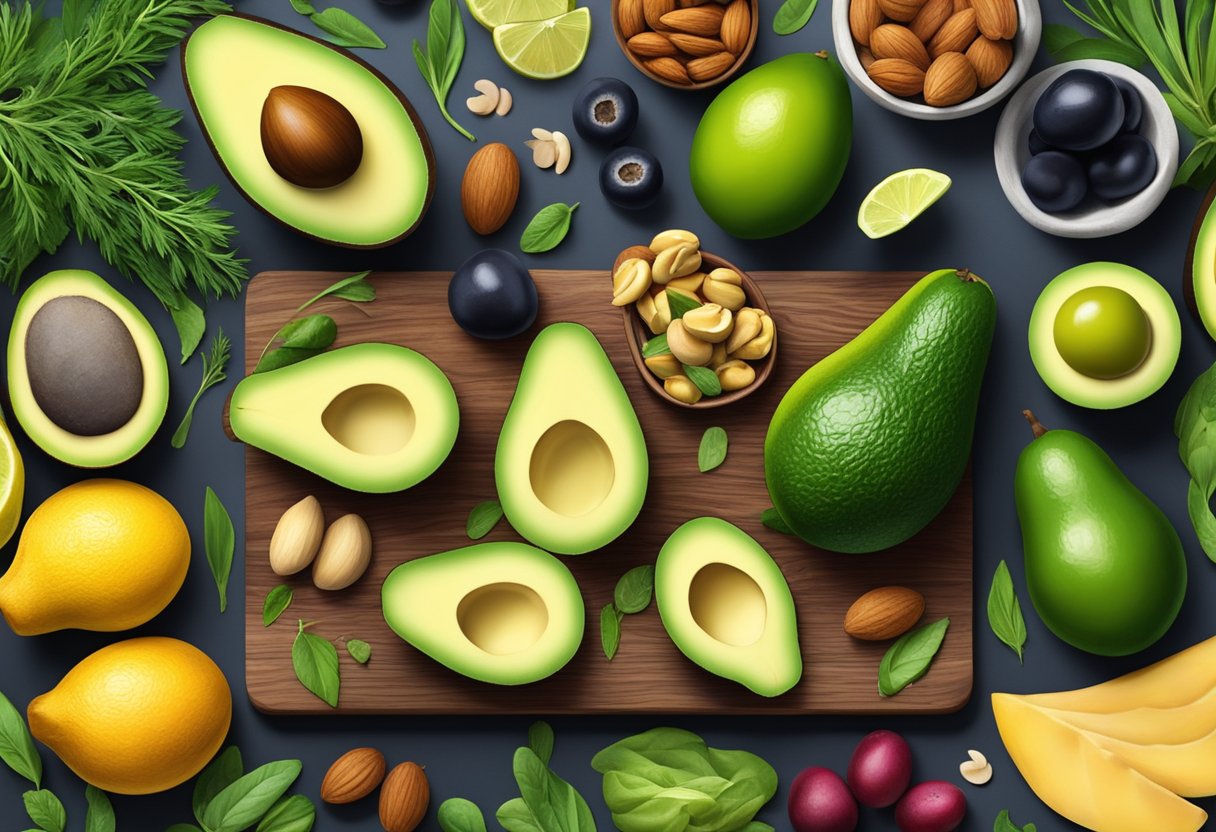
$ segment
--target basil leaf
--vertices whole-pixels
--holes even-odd
[[[466,799],[457,797],[445,800],[439,807],[437,813],[437,820],[443,832],[487,832],[486,824],[481,810],[476,804]]]
[[[779,35],[792,35],[804,28],[809,22],[817,7],[818,0],[786,0],[778,9],[773,21],[773,31]]]
[[[264,816],[299,776],[302,766],[300,760],[283,760],[266,764],[241,777],[218,793],[208,805],[201,824],[211,832],[241,832]]]
[[[41,789],[36,791],[26,791],[23,795],[24,806],[29,817],[43,832],[64,832],[66,825],[66,812],[60,800],[49,790]]]
[[[723,428],[715,426],[707,429],[702,437],[698,452],[698,468],[701,473],[710,471],[720,466],[725,461],[728,448],[728,435]]]
[[[602,609],[600,617],[601,643],[603,651],[607,659],[611,661],[618,650],[621,638],[621,623],[623,615],[613,603],[609,603]]]
[[[365,23],[350,13],[338,7],[331,7],[310,15],[312,23],[331,36],[329,40],[339,46],[353,48],[357,47],[382,49],[386,47],[385,42]]]
[[[333,644],[327,640],[305,632],[305,624],[301,619],[292,650],[292,661],[295,674],[303,686],[332,707],[337,708],[340,686],[340,678],[337,651]]]
[[[1027,637],[1027,633],[1022,612],[1006,561],[1000,560],[991,584],[987,605],[987,611],[990,628],[997,637],[1017,654],[1020,662],[1023,660],[1023,650]]]
[[[205,554],[219,592],[219,604],[221,614],[227,609],[227,587],[231,571],[235,545],[235,532],[230,516],[222,503],[211,487],[207,486],[205,490],[204,523],[204,532]]]
[[[775,507],[771,507],[764,510],[761,515],[761,523],[766,527],[782,534],[791,535],[796,533],[791,529]]]
[[[926,674],[943,641],[950,622],[948,617],[921,627],[902,636],[891,646],[881,660],[878,674],[880,695],[887,697],[894,696]]]
[[[281,584],[276,586],[269,591],[263,603],[263,621],[264,627],[270,627],[290,606],[294,597],[293,591],[289,585]]]
[[[4,694],[0,692],[0,757],[12,771],[40,788],[42,774],[42,762],[25,720]]]
[[[648,340],[643,347],[642,354],[644,358],[649,358],[661,355],[670,354],[670,350],[667,338],[667,334],[664,332]]]
[[[371,658],[372,648],[368,642],[357,639],[348,639],[346,642],[346,648],[348,653],[355,662],[366,665]]]
[[[672,320],[682,318],[684,314],[695,309],[699,308],[702,304],[693,297],[683,292],[670,289],[665,290],[668,299]]]
[[[293,9],[298,13],[305,16],[310,16],[316,13],[316,9],[309,0],[290,0]]]
[[[192,802],[193,813],[197,821],[202,824],[205,811],[210,802],[222,791],[241,777],[243,773],[243,762],[240,750],[235,746],[229,746],[211,761],[198,777],[193,791]]]
[[[1016,825],[1010,818],[1010,814],[1008,810],[1001,810],[994,823],[993,832],[1037,832],[1035,824],[1031,823],[1021,826]]]
[[[1114,61],[1136,69],[1144,64],[1144,54],[1134,47],[1101,38],[1081,38],[1065,45],[1051,54],[1058,62],[1066,62],[1085,59],[1100,59]]]
[[[653,596],[655,571],[653,565],[646,564],[629,569],[618,581],[614,590],[614,605],[621,613],[634,614],[642,612],[650,605]]]
[[[85,832],[116,832],[116,818],[111,802],[105,792],[91,785],[87,785],[85,791],[87,806],[85,825]]]
[[[498,500],[487,500],[476,505],[469,514],[466,526],[467,536],[473,540],[478,540],[486,536],[498,523],[502,518],[504,513],[501,504]]]
[[[339,280],[299,306],[296,311],[301,312],[321,300],[328,297],[335,297],[354,302],[360,303],[373,301],[376,297],[375,287],[367,279],[371,271],[364,271]]]
[[[337,328],[335,321],[329,315],[316,314],[288,322],[272,338],[270,344],[281,342],[277,348],[264,352],[252,373],[264,372],[299,362],[318,354],[332,345],[336,338]]]
[[[515,798],[503,804],[496,813],[496,818],[507,832],[549,832],[537,822],[535,817],[522,798]]]
[[[529,727],[528,736],[528,745],[544,764],[548,765],[551,759],[555,744],[555,737],[552,727],[546,721],[536,721]]]
[[[196,350],[205,332],[206,326],[205,314],[202,309],[183,293],[179,292],[169,309],[171,317],[179,336],[181,356],[180,363],[184,365]]]
[[[706,396],[712,397],[720,395],[722,391],[720,380],[714,371],[706,367],[683,365],[685,374],[700,390]]]
[[[316,815],[316,807],[308,797],[298,794],[283,798],[269,810],[257,825],[256,832],[310,832],[314,826]]]
[[[521,236],[520,245],[522,251],[526,253],[540,253],[550,251],[562,242],[569,231],[573,212],[578,208],[580,203],[569,205],[562,203],[554,203],[541,209],[528,224]]]

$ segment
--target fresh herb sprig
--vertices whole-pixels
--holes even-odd
[[[5,695],[0,692],[0,758],[12,771],[31,782],[36,788],[40,788],[43,768],[41,759],[25,720]]]
[[[314,314],[301,318],[294,318],[278,330],[265,345],[253,370],[254,374],[284,367],[317,355],[329,348],[337,338],[337,323],[330,315]],[[355,303],[367,303],[375,300],[376,295],[375,288],[367,279],[370,271],[364,271],[339,280],[299,306],[295,312],[302,312],[323,299],[335,298]]]
[[[297,13],[309,17],[312,23],[329,35],[329,40],[336,45],[349,48],[371,48],[382,49],[387,46],[371,27],[349,12],[339,7],[332,7],[319,11],[315,7],[309,0],[291,0],[291,5]]]
[[[333,708],[337,708],[340,690],[340,675],[337,650],[333,643],[319,636],[306,632],[306,628],[314,624],[299,619],[297,635],[292,647],[292,658],[294,673],[305,688]]]
[[[205,490],[204,517],[204,545],[206,558],[216,584],[219,595],[220,613],[225,612],[227,604],[227,588],[233,561],[235,546],[235,534],[233,524],[229,514],[218,496],[211,487],[207,486]]]
[[[226,380],[226,369],[231,353],[231,341],[220,328],[217,332],[211,344],[210,352],[202,357],[203,373],[200,385],[190,402],[179,426],[172,436],[171,443],[172,447],[180,449],[185,445],[189,434],[196,405],[204,393],[212,387]]]
[[[471,141],[476,141],[475,137],[452,117],[447,108],[447,99],[464,57],[466,38],[459,6],[457,0],[432,0],[429,12],[426,51],[415,38],[412,48],[415,60],[420,73],[430,88],[445,120],[462,135]]]
[[[285,584],[280,584],[271,589],[267,594],[263,603],[263,621],[264,627],[270,627],[290,606],[294,598],[294,593],[290,586]]]
[[[476,804],[464,798],[455,797],[445,800],[439,807],[437,813],[437,820],[443,832],[488,832],[482,811]]]
[[[191,806],[198,825],[180,823],[169,827],[168,832],[240,832],[256,828],[257,832],[302,832],[313,828],[316,815],[315,805],[307,796],[286,794],[302,771],[301,761],[292,759],[270,762],[244,774],[242,755],[237,747],[231,745],[214,758],[195,780]]]
[[[1001,559],[993,578],[987,602],[987,613],[990,627],[999,640],[1011,648],[1022,663],[1024,647],[1027,639],[1027,632],[1019,600],[1016,594],[1008,567],[1005,561]]]

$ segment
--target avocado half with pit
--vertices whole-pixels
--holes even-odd
[[[438,662],[469,678],[500,685],[518,685],[538,681],[562,669],[577,652],[584,632],[585,608],[577,583],[566,566],[546,552],[519,542],[497,542],[475,545],[410,561],[395,567],[382,584],[382,605],[385,621],[398,636]]]
[[[1207,193],[1200,208],[1192,233],[1187,256],[1187,278],[1184,282],[1184,292],[1187,303],[1200,320],[1210,337],[1216,340],[1216,210],[1212,209],[1216,201],[1216,184]]]
[[[1145,399],[1165,384],[1177,364],[1181,342],[1181,328],[1177,310],[1167,291],[1149,275],[1132,267],[1114,262],[1092,262],[1069,269],[1052,280],[1039,296],[1030,319],[1028,339],[1031,357],[1040,377],[1060,397],[1079,406],[1096,409],[1117,409]]]
[[[87,469],[114,466],[134,456],[150,441],[164,419],[168,401],[168,369],[163,349],[153,328],[137,308],[97,274],[82,270],[61,270],[48,273],[29,286],[18,303],[10,330],[7,355],[9,396],[14,417],[33,442],[56,459]]]
[[[434,191],[434,157],[425,128],[405,95],[373,66],[323,41],[259,18],[233,14],[216,16],[198,27],[185,42],[182,63],[187,93],[204,134],[222,168],[248,201],[294,231],[323,242],[353,248],[378,248],[397,242],[413,231],[423,217]]]
[[[383,343],[363,343],[336,349],[282,368],[247,376],[233,390],[228,410],[228,424],[236,439],[286,460],[350,490],[371,493],[389,493],[404,490],[426,479],[444,462],[453,447],[459,427],[459,409],[453,388],[444,373],[424,355],[402,346]]]

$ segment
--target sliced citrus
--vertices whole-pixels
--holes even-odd
[[[549,19],[500,25],[493,30],[493,41],[498,54],[509,67],[523,76],[536,79],[551,79],[566,75],[576,70],[586,56],[590,36],[591,20],[589,9],[584,7]]]
[[[952,183],[950,177],[940,172],[928,169],[919,168],[905,170],[891,175],[875,186],[862,202],[858,214],[858,226],[871,240],[884,237],[902,229],[933,204],[948,191]]]
[[[573,0],[467,0],[467,6],[473,18],[484,27],[491,30],[502,24],[540,20],[555,17],[573,9]]]

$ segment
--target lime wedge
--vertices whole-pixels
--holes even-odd
[[[572,10],[574,0],[467,0],[467,6],[472,16],[484,27],[491,30],[502,24],[541,20],[554,17]]]
[[[940,172],[929,169],[918,168],[905,170],[891,175],[875,186],[863,200],[858,213],[858,226],[871,240],[884,237],[902,229],[933,204],[948,191],[952,183],[950,177]]]
[[[586,54],[590,37],[591,21],[589,9],[584,7],[549,19],[500,25],[493,30],[494,45],[501,59],[514,71],[526,77],[537,79],[551,79],[566,75],[578,68]]]

